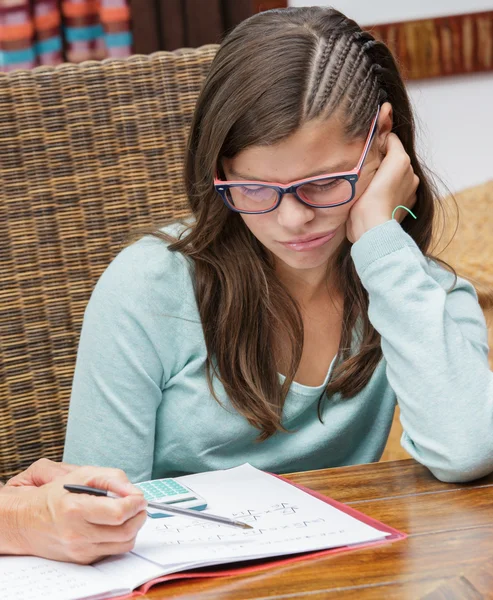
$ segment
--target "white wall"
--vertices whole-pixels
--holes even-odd
[[[418,126],[418,150],[429,166],[453,192],[493,179],[493,73],[438,78],[409,82],[408,89],[415,110]],[[315,4],[333,6],[362,25],[366,25],[455,14],[493,10],[493,0],[414,0],[410,2],[402,2],[395,0],[344,0],[322,1],[308,0],[289,0],[289,6],[309,6]]]
[[[293,6],[305,6],[320,5],[331,6],[342,12],[362,25],[368,25],[393,22],[474,12],[493,10],[493,0],[413,0],[409,1],[395,0],[318,0],[289,0],[288,5]]]

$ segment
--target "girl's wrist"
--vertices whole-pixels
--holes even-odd
[[[353,230],[354,234],[355,242],[361,238],[363,234],[372,229],[386,222],[390,221],[392,217],[390,213],[372,213],[372,214],[361,217],[353,221]]]

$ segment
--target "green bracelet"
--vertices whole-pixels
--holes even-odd
[[[398,206],[394,208],[391,218],[394,219],[395,212],[400,208],[405,209],[414,219],[418,219],[417,218],[411,210],[405,206],[401,205],[398,205]]]

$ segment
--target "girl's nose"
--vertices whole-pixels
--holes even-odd
[[[292,194],[285,194],[282,199],[281,202],[276,211],[279,224],[287,229],[295,230],[299,230],[301,226],[311,221],[315,216],[315,209],[312,208],[302,203]]]

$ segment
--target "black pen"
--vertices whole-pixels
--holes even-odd
[[[163,503],[148,501],[147,503],[149,507],[161,510],[167,513],[215,522],[224,525],[246,529],[252,529],[253,527],[245,523],[224,517],[189,509],[182,508]],[[102,496],[112,498],[119,498],[121,497],[107,490],[80,485],[64,484],[64,489],[73,493],[83,493],[96,496]]]

